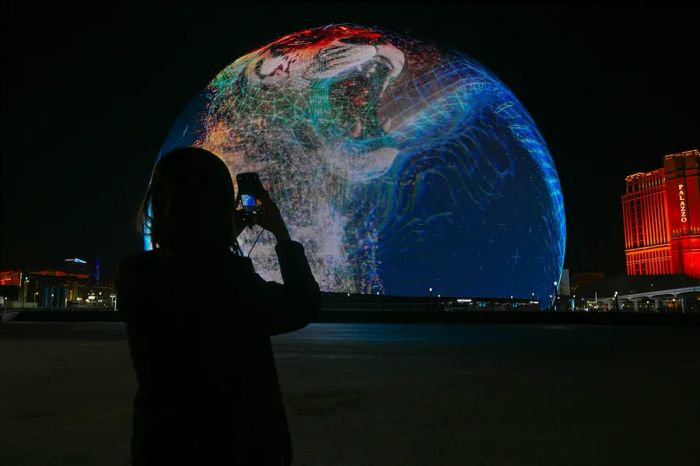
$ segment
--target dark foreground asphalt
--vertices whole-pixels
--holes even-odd
[[[694,465],[700,457],[700,328],[627,326],[404,324],[314,324],[303,330],[273,340],[294,443],[296,465],[557,465]],[[122,325],[117,323],[50,323],[16,322],[0,324],[0,465],[128,465],[130,407],[135,385]]]

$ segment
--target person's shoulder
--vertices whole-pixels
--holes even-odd
[[[144,251],[124,257],[120,262],[119,267],[120,271],[127,270],[140,269],[153,264],[157,261],[158,252],[154,249],[149,251]]]
[[[136,277],[149,275],[149,273],[153,272],[157,266],[158,258],[158,252],[154,250],[149,251],[145,251],[127,256],[120,261],[117,271],[117,283],[123,284],[128,281],[132,281]]]
[[[253,270],[253,265],[250,258],[233,254],[227,254],[217,257],[197,257],[181,256],[157,249],[146,251],[124,257],[121,261],[119,267],[119,275],[146,274],[150,271],[163,270],[173,270],[181,268],[204,267],[212,271],[216,271],[221,268],[231,266],[236,270]]]

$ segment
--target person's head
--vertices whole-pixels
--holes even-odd
[[[149,236],[154,248],[161,248],[175,252],[218,251],[226,251],[232,246],[237,249],[235,237],[233,218],[235,207],[234,187],[228,168],[222,160],[211,152],[200,148],[188,147],[174,150],[162,156],[155,166],[150,183],[139,213],[139,221],[141,233]]]

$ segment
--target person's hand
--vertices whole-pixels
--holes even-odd
[[[262,218],[258,220],[258,224],[263,228],[273,233],[277,241],[286,241],[291,239],[285,223],[277,206],[274,201],[270,198],[268,190],[264,190],[262,197],[264,212]]]
[[[234,232],[236,239],[242,233],[244,229],[248,226],[244,218],[242,209],[234,210],[233,220],[233,226]]]
[[[240,202],[240,193],[238,193],[235,200],[234,206],[236,206],[233,215],[233,224],[234,234],[236,238],[243,232],[247,225],[243,215],[243,208],[239,209],[237,208]]]
[[[260,225],[264,229],[270,231],[276,238],[278,242],[281,241],[290,240],[290,236],[286,227],[286,225],[276,204],[270,197],[268,191],[264,189],[262,197],[264,213],[261,218],[252,217],[246,221],[243,215],[243,210],[236,210],[234,216],[234,227],[239,236],[246,226]],[[237,197],[235,206],[237,205],[241,197]]]

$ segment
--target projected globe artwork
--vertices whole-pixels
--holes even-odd
[[[257,171],[279,206],[293,238],[303,244],[320,287],[326,291],[425,296],[432,287],[434,295],[539,298],[546,302],[561,274],[565,242],[565,224],[562,195],[556,170],[544,139],[529,114],[510,90],[481,64],[459,52],[397,34],[355,25],[335,25],[293,33],[240,57],[220,72],[184,111],[174,125],[160,152],[193,144],[214,152],[226,162],[232,174],[247,171]],[[256,269],[265,279],[281,281],[272,235],[263,234],[251,255]],[[258,232],[247,230],[238,239],[247,253]]]

